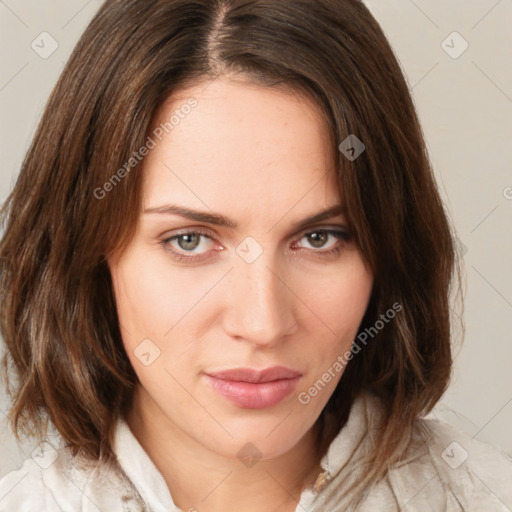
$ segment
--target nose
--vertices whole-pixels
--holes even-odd
[[[249,264],[239,259],[230,275],[227,294],[228,300],[224,317],[224,329],[228,335],[239,340],[244,340],[260,348],[272,348],[281,342],[287,336],[296,331],[297,327],[295,311],[297,300],[291,290],[283,274],[269,258],[264,257],[265,253],[255,261]]]

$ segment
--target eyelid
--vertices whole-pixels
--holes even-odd
[[[181,228],[169,234],[165,233],[159,237],[162,240],[166,240],[183,235],[194,233],[195,234],[200,234],[216,241],[217,234],[208,228],[191,226],[192,227]],[[351,234],[347,225],[332,225],[318,224],[301,230],[291,235],[292,239],[297,237],[301,238],[306,235],[319,231],[337,230],[344,231],[347,235]]]
[[[204,227],[188,227],[184,228],[178,228],[177,230],[173,230],[167,231],[158,237],[160,240],[164,241],[172,239],[190,234],[198,234],[214,240],[217,238],[217,235],[209,229]]]
[[[334,232],[343,234],[343,240],[348,240],[352,237],[352,233],[347,225],[316,225],[301,231],[297,235],[292,236],[295,240],[299,240],[305,236],[313,233],[322,232],[327,232],[332,234]],[[321,252],[320,250],[316,252]]]
[[[336,226],[330,227],[321,227],[317,228],[309,229],[303,232],[295,239],[298,241],[293,243],[295,244],[300,243],[301,239],[311,234],[316,233],[325,233],[337,239],[340,243],[344,243],[349,242],[352,236],[348,228],[344,227]],[[321,254],[330,250],[326,249],[321,249],[316,250],[308,249],[315,253]]]
[[[206,230],[202,228],[195,228],[184,228],[169,236],[165,236],[161,238],[159,244],[177,261],[188,263],[198,263],[203,261],[209,259],[209,254],[213,251],[219,252],[225,249],[224,247],[213,249],[200,254],[187,254],[187,251],[180,252],[179,250],[170,249],[166,247],[173,240],[189,234],[195,234],[210,239],[214,244],[219,242]],[[350,240],[351,234],[346,226],[320,226],[313,226],[305,230],[294,236],[292,245],[296,246],[304,236],[314,233],[323,232],[335,237],[337,241],[332,248],[315,250],[315,249],[304,248],[307,252],[311,252],[312,256],[325,257],[340,252],[344,244]]]
[[[349,234],[349,230],[348,225],[345,224],[341,225],[340,224],[336,225],[334,224],[330,225],[322,224],[318,224],[320,225],[315,225],[305,229],[299,231],[299,234],[303,234],[301,235],[307,234],[312,232],[330,230],[336,230],[345,231]]]
[[[164,234],[160,239],[164,242],[168,242],[172,240],[178,239],[179,237],[188,235],[193,234],[198,235],[201,237],[207,238],[215,244],[222,245],[216,240],[216,236],[211,234],[208,229],[198,228],[185,228],[175,233],[167,235]]]

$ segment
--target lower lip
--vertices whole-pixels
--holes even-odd
[[[270,382],[258,383],[253,383],[225,380],[206,375],[212,388],[221,395],[238,407],[249,409],[263,409],[271,407],[282,401],[294,391],[301,377],[297,377],[292,379],[282,379]]]

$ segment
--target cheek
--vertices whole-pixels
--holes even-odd
[[[373,277],[359,256],[355,256],[342,268],[319,281],[313,287],[311,282],[302,291],[303,297],[307,297],[306,303],[315,314],[311,321],[317,323],[316,327],[321,329],[324,334],[321,338],[326,345],[338,348],[350,344],[357,333],[357,330],[366,310],[373,286]]]
[[[122,261],[111,269],[112,278],[124,346],[131,363],[141,382],[149,390],[156,390],[161,393],[162,382],[166,383],[167,397],[177,401],[182,395],[172,375],[182,383],[197,373],[200,362],[198,355],[204,355],[204,349],[200,343],[201,337],[197,332],[201,327],[197,322],[199,309],[205,315],[203,299],[219,279],[218,272],[210,272],[205,278],[197,277],[193,279],[191,273],[179,268],[172,269],[166,255],[152,249],[133,247],[131,253],[126,253]]]
[[[347,265],[345,270],[333,274],[335,277],[325,281],[322,290],[315,287],[316,293],[308,293],[308,300],[315,314],[311,319],[309,330],[311,334],[310,339],[313,343],[308,346],[309,371],[297,395],[297,400],[309,413],[317,417],[334,391],[352,355],[350,350],[367,307],[373,284],[373,278],[360,259],[355,259],[351,265]]]
[[[135,251],[125,256],[122,262],[115,267],[111,271],[124,347],[131,364],[142,385],[146,399],[158,399],[159,404],[172,403],[176,406],[186,406],[190,397],[183,393],[173,377],[176,373],[174,366],[176,361],[181,361],[181,365],[187,367],[185,352],[187,348],[183,343],[171,343],[175,334],[174,327],[177,323],[176,332],[182,325],[178,323],[185,313],[184,308],[189,301],[188,297],[191,293],[185,282],[180,284],[180,274],[170,275],[168,265],[144,251]],[[183,380],[180,374],[179,381]]]
[[[136,338],[145,337],[163,339],[186,314],[200,298],[200,290],[190,284],[190,276],[183,272],[170,272],[169,265],[165,255],[158,255],[153,252],[141,251],[135,251],[132,255],[124,259],[122,263],[112,270],[112,275],[120,323],[124,326],[126,331]]]
[[[329,279],[322,280],[315,286],[303,291],[303,296],[308,298],[305,302],[314,313],[310,318],[308,329],[312,343],[308,347],[310,356],[311,372],[308,378],[309,384],[326,375],[325,382],[327,390],[333,391],[342,375],[346,365],[338,362],[347,363],[345,353],[350,350],[367,307],[371,295],[373,284],[373,277],[359,256],[354,256],[340,271],[332,273]],[[330,371],[330,376],[325,374]]]

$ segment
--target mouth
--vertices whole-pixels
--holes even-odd
[[[249,368],[239,368],[215,372],[207,372],[205,376],[213,390],[238,407],[248,409],[264,409],[277,405],[294,391],[303,373],[281,366],[277,366],[261,370],[257,370]]]

